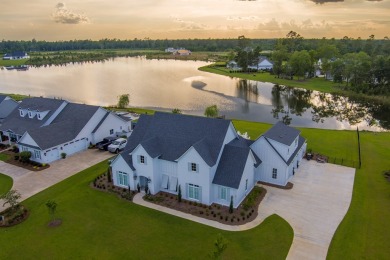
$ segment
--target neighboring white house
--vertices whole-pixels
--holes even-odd
[[[87,149],[90,144],[94,144],[100,141],[105,137],[109,136],[128,135],[131,129],[131,121],[126,120],[109,111],[97,106],[71,103],[64,100],[44,98],[26,98],[18,106],[4,121],[0,128],[4,135],[8,137],[10,143],[16,143],[21,151],[30,151],[32,154],[32,160],[43,163],[48,163],[61,158],[61,152],[70,155]]]
[[[256,64],[248,66],[248,68],[256,70],[272,70],[273,68],[273,64],[267,57],[263,56],[259,56],[257,60]]]
[[[10,97],[5,95],[0,95],[0,125],[1,125],[5,118],[17,107],[19,103]],[[0,140],[1,142],[1,138]]]
[[[299,136],[299,131],[287,126],[276,125],[256,141],[247,140],[238,135],[231,121],[227,120],[157,112],[154,116],[142,115],[128,140],[125,150],[112,161],[111,166],[114,185],[136,191],[138,185],[143,190],[147,185],[152,195],[162,190],[177,195],[179,186],[184,199],[197,201],[208,205],[216,203],[228,206],[232,197],[234,208],[238,206],[259,180],[263,180],[269,174],[265,171],[271,166],[282,171],[286,159],[289,168],[292,162],[297,164],[302,158],[306,144],[304,139]],[[286,131],[289,138],[295,136],[293,143],[290,147],[294,157],[283,154],[283,147],[277,147],[283,155],[273,152],[265,146],[272,154],[263,157],[270,161],[265,162],[255,151],[260,148],[259,144],[265,136],[279,134],[280,130]],[[291,177],[280,173],[275,179],[271,178],[268,182],[276,184],[285,185]],[[295,139],[299,140],[295,147]]]
[[[166,48],[165,51],[166,52],[174,53],[177,49],[176,49],[172,47],[168,47],[170,48]]]
[[[26,59],[30,58],[28,54],[25,52],[19,51],[17,51],[12,53],[6,54],[3,55],[3,60],[13,60]]]

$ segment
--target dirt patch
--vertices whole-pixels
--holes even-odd
[[[18,153],[16,153],[11,150],[7,150],[2,153],[10,155],[10,158],[4,162],[23,168],[32,171],[41,171],[46,169],[50,167],[50,165],[48,164],[43,164],[36,162],[32,161],[26,162],[22,162],[19,157]]]
[[[57,227],[61,225],[62,224],[62,220],[60,219],[56,219],[51,221],[48,223],[49,228],[50,227]]]
[[[0,227],[9,227],[17,225],[21,223],[26,220],[29,216],[29,212],[24,206],[20,205],[13,210],[9,208],[0,213],[0,217],[1,215],[3,218],[1,222],[0,220]]]
[[[144,200],[166,207],[203,218],[212,220],[229,225],[241,225],[252,221],[257,217],[259,205],[266,193],[266,188],[255,186],[254,188],[242,203],[231,213],[229,211],[229,207],[213,203],[213,204],[209,206],[199,203],[182,199],[179,203],[176,195],[165,192],[160,192],[155,195],[145,195]]]

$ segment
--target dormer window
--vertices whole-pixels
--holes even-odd
[[[23,117],[24,117],[24,115],[23,110],[20,110],[20,116]]]

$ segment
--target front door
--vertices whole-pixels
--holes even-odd
[[[145,191],[145,188],[147,184],[147,178],[144,176],[140,176],[139,179],[139,184],[141,188],[141,191]]]

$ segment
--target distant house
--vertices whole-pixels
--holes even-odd
[[[8,96],[4,95],[0,95],[0,125],[1,125],[5,118],[17,107],[19,103],[13,99]]]
[[[234,60],[227,62],[226,68],[227,67],[228,69],[237,70],[241,70],[242,68],[237,65],[239,64],[235,61]]]
[[[232,198],[234,207],[238,206],[259,180],[278,185],[286,185],[295,173],[306,149],[306,142],[296,129],[286,126],[280,122],[255,141],[244,139],[238,134],[230,120],[216,119],[209,118],[157,112],[153,116],[145,115],[141,116],[132,134],[129,138],[125,150],[112,161],[111,168],[113,175],[113,182],[115,186],[136,190],[139,186],[142,190],[147,186],[152,195],[162,191],[177,195],[180,186],[183,199],[195,201],[208,205],[215,203],[228,206]]]
[[[166,48],[165,51],[166,52],[173,53],[178,50],[172,47],[168,47],[170,48]]]
[[[248,66],[248,68],[255,70],[272,70],[273,68],[273,64],[267,57],[263,56],[259,56],[257,60],[256,64]]]
[[[189,50],[183,49],[179,49],[174,52],[172,53],[175,55],[186,56],[191,55],[191,51]]]
[[[126,135],[130,132],[131,122],[120,117],[115,114],[100,107],[73,103],[64,100],[44,98],[27,98],[22,101],[4,121],[0,128],[4,136],[6,136],[10,143],[15,143],[19,147],[20,151],[30,151],[32,154],[32,160],[43,163],[48,163],[60,159],[61,153],[65,153],[69,155],[85,150],[91,144],[95,144],[100,141],[105,137],[110,136]]]
[[[8,53],[3,55],[3,60],[13,60],[26,59],[30,58],[28,54],[25,52],[19,51],[14,52],[9,54]]]

